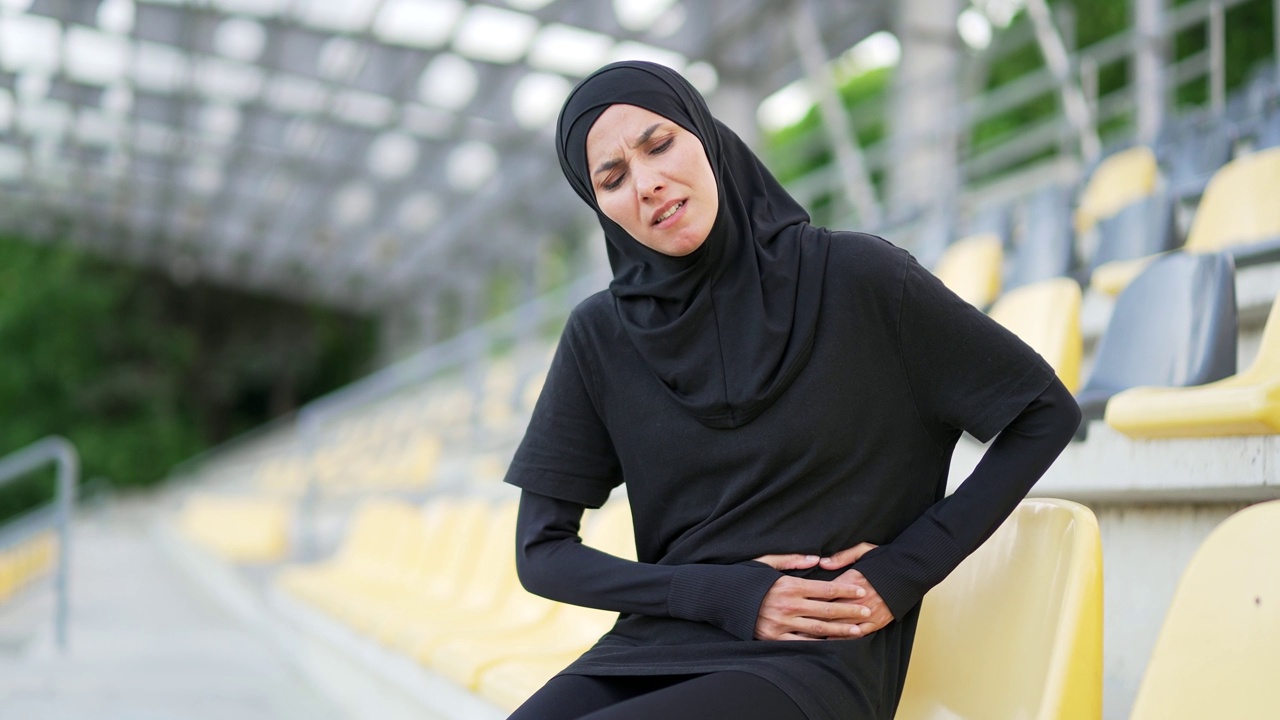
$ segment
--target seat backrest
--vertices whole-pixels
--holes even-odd
[[[504,595],[517,585],[514,545],[515,529],[518,506],[516,501],[505,501],[494,505],[490,511],[486,529],[480,545],[475,551],[476,565],[484,570],[473,574],[467,584],[461,589],[455,605],[476,608],[484,608],[496,606]]]
[[[376,498],[365,501],[356,509],[345,534],[343,542],[336,555],[343,562],[366,562],[371,560],[378,562],[395,553],[411,529],[411,523],[417,522],[419,515],[416,508],[402,501]]]
[[[615,498],[597,510],[593,511],[587,519],[583,537],[584,544],[615,556],[634,561],[637,557],[635,538],[629,504],[625,499]]]
[[[1102,673],[1102,566],[1100,537],[1096,518],[1087,507],[1062,500],[1038,499],[1023,501],[1007,521],[982,546],[924,598],[911,661],[896,720],[984,720],[1003,717],[1033,720],[1100,718]]]
[[[1273,302],[1264,327],[1257,353],[1249,367],[1239,373],[1239,381],[1246,384],[1274,383],[1280,380],[1280,293]]]
[[[1204,187],[1204,182],[1230,161],[1234,150],[1236,135],[1234,127],[1222,118],[1213,117],[1188,124],[1169,147],[1165,164],[1169,184],[1176,197],[1185,197],[1199,194],[1199,189]]]
[[[1177,239],[1173,202],[1163,193],[1157,192],[1123,208],[1110,217],[1099,221],[1097,225],[1098,237],[1089,265],[1092,270],[1105,263],[1117,260],[1127,260],[1155,254],[1173,249]]]
[[[1216,252],[1234,245],[1247,244],[1280,236],[1280,192],[1280,147],[1252,153],[1232,161],[1216,173],[1208,183],[1188,233],[1186,248],[1194,252]]]
[[[1117,298],[1107,329],[1099,341],[1093,370],[1081,393],[1115,392],[1141,385],[1169,387],[1199,385],[1227,377],[1236,373],[1237,321],[1233,261],[1228,254],[1197,254],[1177,252],[1163,257],[1149,265]]]
[[[1152,194],[1155,189],[1158,176],[1158,167],[1155,153],[1147,146],[1137,146],[1116,153],[1102,160],[1094,170],[1081,194],[1075,217],[1076,232],[1086,233],[1093,229],[1096,222],[1111,216],[1123,208]]]
[[[983,234],[963,238],[951,244],[940,257],[933,272],[949,289],[974,306],[982,308],[990,304],[1000,292],[1003,251],[1001,238],[993,234]]]
[[[1069,391],[1078,390],[1083,344],[1080,318],[1082,295],[1078,282],[1069,278],[1054,278],[1021,287],[1006,293],[994,304],[989,313],[992,318],[1023,340],[1050,364]]]
[[[1251,506],[1229,517],[1205,539],[1184,571],[1152,653],[1131,714],[1131,720],[1174,720],[1210,718],[1257,720],[1276,718],[1280,710],[1280,500]]]
[[[1066,188],[1053,185],[1039,189],[1028,198],[1021,214],[1021,230],[1013,255],[1013,262],[1005,286],[1015,287],[1045,279],[1066,276],[1072,268],[1075,255],[1074,234],[1071,224],[1069,194]]]

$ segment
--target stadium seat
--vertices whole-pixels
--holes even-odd
[[[292,517],[291,507],[281,500],[262,497],[236,497],[207,494],[196,494],[187,499],[179,518],[179,528],[190,540],[229,561],[239,563],[265,563],[279,561],[287,555]]]
[[[616,621],[617,613],[560,604],[547,621],[520,633],[500,632],[470,632],[456,636],[441,644],[431,652],[420,654],[419,659],[455,682],[471,689],[478,689],[481,675],[494,665],[511,660],[558,658],[580,654],[590,648]],[[615,501],[594,513],[583,541],[594,548],[628,559],[635,559],[635,547],[629,507],[625,502]]]
[[[1207,190],[1207,184],[1219,169],[1230,162],[1233,154],[1236,137],[1233,125],[1220,118],[1210,118],[1197,122],[1193,120],[1172,139],[1162,153],[1162,159],[1169,185],[1169,192],[1176,201],[1194,200]]]
[[[1280,259],[1280,204],[1274,201],[1280,194],[1280,148],[1271,148],[1246,155],[1227,164],[1213,176],[1205,190],[1188,233],[1185,248],[1188,252],[1201,253],[1230,252],[1237,266],[1242,267]],[[1105,292],[1119,292],[1151,262],[1153,257],[1131,260],[1121,260],[1101,265],[1094,273],[1094,285]]]
[[[358,584],[360,580],[389,575],[391,571],[384,572],[390,559],[396,557],[401,548],[407,544],[416,524],[423,522],[421,513],[412,505],[397,500],[371,499],[361,504],[354,513],[342,545],[331,558],[322,562],[285,568],[276,577],[277,586],[300,598],[323,608],[326,597],[331,597],[333,588],[346,584]]]
[[[1126,268],[1129,274],[1146,266],[1144,262],[1128,265],[1121,261],[1150,258],[1175,248],[1178,243],[1173,203],[1163,192],[1157,193],[1135,202],[1097,223],[1097,243],[1090,261],[1090,285],[1109,295],[1116,295],[1133,277],[1115,273],[1115,268]]]
[[[896,720],[982,720],[1016,718],[1030,720],[1099,720],[1102,706],[1102,561],[1099,528],[1093,513],[1082,505],[1058,499],[1024,500],[1006,522],[980,548],[924,597],[911,662]]]
[[[1255,149],[1259,150],[1280,147],[1280,106],[1270,108],[1269,113],[1262,118],[1258,134],[1255,140]]]
[[[0,549],[0,603],[4,602],[50,570],[56,558],[57,543],[52,532],[45,531]]]
[[[1236,375],[1203,386],[1171,388],[1139,387],[1124,391],[1111,398],[1105,410],[1105,422],[1125,434],[1135,438],[1271,434],[1280,433],[1280,295],[1272,305],[1257,357],[1248,369]]]
[[[992,307],[989,314],[995,320],[1018,336],[1040,354],[1053,368],[1068,390],[1074,393],[1079,387],[1080,370],[1083,347],[1080,316],[1081,308],[1081,291],[1077,282],[1069,278],[1054,278],[1018,288],[1002,295]]]
[[[1116,153],[1102,160],[1094,170],[1084,188],[1075,215],[1075,225],[1077,233],[1082,235],[1091,232],[1099,221],[1112,216],[1124,208],[1152,195],[1155,191],[1158,178],[1158,167],[1155,155],[1149,147],[1137,146]]]
[[[506,711],[513,711],[549,680],[575,660],[582,653],[576,652],[530,658],[521,658],[501,661],[489,667],[481,673],[477,688],[479,694]]]
[[[1023,213],[1022,232],[1013,255],[1012,265],[1005,283],[1006,288],[1013,288],[1046,279],[1067,276],[1075,261],[1074,238],[1071,220],[1069,194],[1065,188],[1051,184],[1033,193],[1027,201]]]
[[[1118,392],[1143,385],[1168,387],[1200,385],[1224,378],[1236,373],[1237,322],[1233,260],[1228,254],[1195,254],[1178,252],[1166,255],[1146,269],[1118,298],[1106,330],[1099,341],[1092,372],[1076,397],[1084,417],[1078,437],[1084,438],[1089,420],[1102,417],[1107,401]]]
[[[1227,518],[1201,544],[1182,575],[1139,688],[1130,720],[1202,720],[1206,718],[1230,718],[1234,720],[1273,720],[1280,709],[1280,500],[1251,506]]]
[[[1002,240],[992,233],[967,237],[952,243],[938,260],[933,273],[950,289],[963,299],[978,308],[985,308],[999,295],[1001,287],[1001,268],[1003,260]]]

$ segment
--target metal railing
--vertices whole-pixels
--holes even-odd
[[[59,436],[49,436],[0,459],[0,486],[51,463],[57,465],[57,481],[55,503],[51,521],[57,527],[58,537],[57,568],[55,578],[56,605],[55,610],[55,637],[58,647],[64,652],[67,647],[67,629],[69,609],[69,572],[71,517],[75,502],[80,469],[78,453],[69,441]],[[29,530],[36,525],[43,527],[49,524],[50,518],[42,513],[33,513],[24,518],[22,529]]]
[[[994,118],[1056,96],[1065,81],[1083,90],[1091,127],[1085,129],[1090,135],[1121,122],[1137,109],[1137,86],[1131,81],[1105,94],[1099,95],[1099,74],[1116,65],[1131,66],[1143,46],[1136,31],[1129,29],[1082,48],[1068,48],[1068,77],[1057,77],[1047,65],[994,88],[973,95],[959,102],[948,123],[960,141],[957,165],[965,192],[1000,179],[1041,158],[1055,163],[1070,158],[1082,169],[1087,166],[1076,138],[1080,133],[1061,110],[1053,115],[975,146],[971,141],[977,127]],[[1219,115],[1224,111],[1225,81],[1225,15],[1231,8],[1267,0],[1198,0],[1165,10],[1158,40],[1171,49],[1178,35],[1203,27],[1206,49],[1181,59],[1167,58],[1160,90],[1166,109],[1176,106],[1172,99],[1179,88],[1195,83],[1204,82],[1210,110]],[[841,191],[839,172],[833,160],[787,182],[787,186],[801,203],[810,208],[820,199]],[[848,110],[848,119],[855,130],[887,122],[888,105],[882,95]],[[975,62],[987,62],[1036,42],[1025,22],[1006,29],[1003,45],[993,45],[989,57]],[[815,132],[786,146],[781,152],[793,157],[815,157],[830,150],[821,132]],[[883,173],[895,160],[888,150],[889,138],[863,148],[868,174]],[[840,197],[833,207],[838,216],[814,218],[837,226],[849,219],[840,214],[849,203]],[[1280,0],[1270,0],[1276,8],[1275,34],[1280,47]],[[1276,52],[1275,64],[1280,77],[1280,52]]]

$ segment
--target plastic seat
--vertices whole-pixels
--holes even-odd
[[[427,653],[420,654],[419,659],[441,674],[470,689],[477,689],[483,673],[497,664],[511,660],[575,657],[590,648],[616,621],[617,613],[568,605],[559,605],[548,621],[522,633],[499,632],[486,634],[466,633],[450,639]],[[593,514],[583,542],[599,550],[629,559],[635,559],[635,547],[629,506],[624,502],[615,501]],[[533,664],[540,676],[544,665]]]
[[[1234,129],[1229,123],[1217,118],[1212,118],[1205,121],[1188,125],[1180,135],[1172,140],[1164,154],[1170,193],[1175,200],[1181,201],[1195,199],[1207,190],[1207,185],[1218,170],[1231,161],[1236,139]]]
[[[1067,276],[1075,260],[1074,237],[1069,207],[1069,194],[1066,189],[1058,186],[1047,186],[1034,193],[1028,200],[1024,209],[1024,231],[1013,254],[1013,262],[1004,286],[1012,288],[1051,278]]]
[[[1273,720],[1280,711],[1280,500],[1256,504],[1229,517],[1205,539],[1184,571],[1152,653],[1130,716],[1131,720],[1201,720],[1205,718],[1230,718],[1234,720]]]
[[[1116,153],[1102,160],[1094,170],[1082,192],[1075,216],[1076,233],[1085,234],[1092,231],[1097,222],[1114,215],[1122,209],[1154,194],[1158,177],[1158,166],[1155,154],[1149,147],[1137,146]]]
[[[1163,193],[1157,192],[1122,209],[1112,216],[1097,223],[1097,244],[1090,263],[1091,270],[1090,283],[1093,287],[1109,295],[1117,295],[1148,262],[1130,263],[1122,262],[1144,258],[1153,259],[1156,255],[1174,249],[1177,245],[1173,202]]]
[[[187,499],[178,521],[179,529],[188,539],[227,560],[238,563],[261,563],[278,561],[288,553],[292,511],[287,504],[277,499],[261,497],[235,497],[212,495],[193,495]]]
[[[976,307],[985,308],[999,295],[1001,286],[1001,268],[1003,260],[1002,241],[996,234],[984,234],[963,238],[950,245],[936,263],[934,274],[950,289],[963,299]]]
[[[1102,717],[1102,562],[1099,529],[1092,511],[1081,505],[1059,499],[1024,500],[1008,520],[946,579],[925,596],[897,720],[982,720],[1019,718],[1029,720],[1084,720]]]
[[[1081,359],[1083,351],[1080,316],[1082,299],[1079,284],[1068,278],[1054,278],[1018,288],[1005,294],[994,304],[989,313],[992,318],[1019,337],[1043,357],[1053,368],[1068,390],[1074,393],[1079,388]]]
[[[1140,387],[1124,391],[1111,398],[1106,408],[1105,419],[1108,424],[1130,437],[1218,436],[1268,434],[1280,433],[1280,295],[1270,310],[1258,355],[1248,369],[1236,375],[1203,386],[1175,388]]]
[[[1233,260],[1227,254],[1194,254],[1178,252],[1167,255],[1151,265],[1118,297],[1107,328],[1099,341],[1092,373],[1076,397],[1084,416],[1079,437],[1083,438],[1090,420],[1102,417],[1107,401],[1118,392],[1140,386],[1183,386],[1200,385],[1224,378],[1236,373],[1237,322]]]
[[[1215,174],[1206,187],[1188,234],[1185,247],[1188,252],[1203,253],[1230,252],[1239,267],[1280,260],[1280,204],[1274,201],[1280,194],[1280,148],[1272,148],[1247,155],[1230,162]],[[1098,288],[1119,291],[1154,259],[1147,257],[1133,260],[1117,261],[1099,266],[1094,275]],[[1106,280],[1098,280],[1100,273]]]

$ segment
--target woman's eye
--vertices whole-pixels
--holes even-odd
[[[657,145],[651,150],[651,154],[661,154],[670,148],[674,142],[674,138],[668,138]]]
[[[606,190],[613,190],[618,188],[622,183],[625,177],[625,172],[615,177],[607,179],[602,185],[602,188]]]

